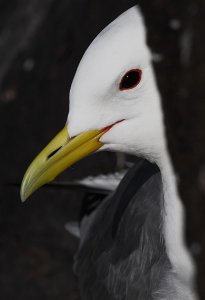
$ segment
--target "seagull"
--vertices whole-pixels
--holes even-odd
[[[193,262],[184,240],[184,214],[183,207],[176,188],[176,179],[167,148],[159,91],[156,82],[152,65],[152,54],[146,42],[146,31],[141,12],[139,6],[134,6],[122,14],[105,28],[94,40],[86,51],[78,67],[71,86],[69,98],[69,112],[67,121],[65,126],[32,162],[24,176],[21,188],[21,198],[24,202],[31,194],[45,184],[51,181],[62,172],[77,161],[94,152],[103,150],[127,152],[143,159],[130,169],[116,190],[98,205],[81,223],[81,233],[79,249],[75,259],[75,270],[78,274],[80,291],[83,300],[97,299],[102,300],[112,300],[116,299],[137,300],[161,299],[172,300],[196,300],[197,296],[194,289],[194,278],[195,270]]]

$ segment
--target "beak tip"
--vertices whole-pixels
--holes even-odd
[[[25,187],[24,181],[23,181],[21,186],[20,193],[20,198],[22,203],[26,201],[30,195],[32,193],[28,193],[28,189]]]
[[[22,203],[26,201],[28,197],[26,195],[24,192],[24,191],[21,190],[20,193],[20,198]]]
[[[24,203],[27,199],[27,197],[21,196],[20,195],[21,202]]]

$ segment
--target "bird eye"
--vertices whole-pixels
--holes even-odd
[[[131,89],[135,87],[140,83],[142,75],[142,71],[139,69],[135,69],[128,71],[122,78],[119,87],[119,88],[121,91]]]

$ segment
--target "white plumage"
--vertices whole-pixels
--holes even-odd
[[[88,48],[80,63],[73,81],[70,93],[70,110],[68,118],[70,136],[75,136],[87,130],[103,128],[120,120],[125,120],[113,126],[101,139],[104,144],[102,149],[111,150],[116,150],[134,154],[143,157],[159,166],[162,175],[165,211],[163,228],[168,256],[176,273],[188,289],[193,281],[194,269],[193,263],[184,243],[183,214],[183,208],[176,189],[176,182],[166,145],[160,97],[153,72],[151,57],[151,53],[146,43],[145,28],[139,8],[133,7],[120,16],[100,33]],[[125,73],[133,69],[142,69],[142,80],[136,88],[123,91],[119,90],[120,80]],[[190,293],[190,299],[195,299]]]

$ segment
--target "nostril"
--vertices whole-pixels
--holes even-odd
[[[62,147],[61,145],[60,147],[50,153],[47,158],[48,159],[55,155]]]

